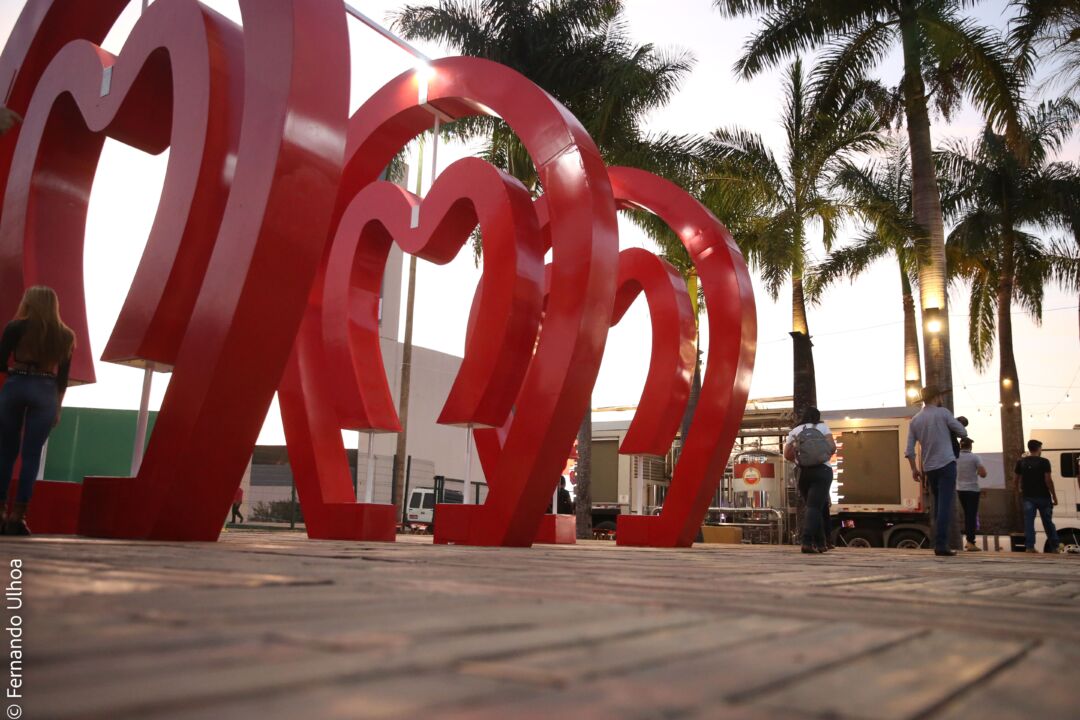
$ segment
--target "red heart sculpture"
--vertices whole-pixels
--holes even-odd
[[[445,120],[481,114],[498,115],[518,134],[533,159],[551,211],[554,242],[551,297],[533,360],[520,387],[501,387],[487,419],[497,423],[508,398],[517,397],[518,407],[507,434],[506,450],[494,471],[488,500],[480,506],[440,506],[436,541],[487,545],[530,545],[551,494],[551,478],[557,476],[571,447],[581,414],[586,410],[600,360],[613,304],[617,271],[617,231],[610,185],[597,149],[575,118],[541,89],[509,68],[477,58],[450,58],[433,62],[431,83],[422,85],[414,72],[405,73],[383,87],[352,117],[346,163],[338,200],[338,224],[355,196],[376,179],[398,150],[432,124],[434,112]],[[309,458],[340,452],[338,444],[329,450],[325,434],[337,433],[340,425],[301,439],[302,431],[290,437],[290,458],[294,451]],[[476,412],[493,396],[475,393],[460,412],[444,412],[444,420],[459,423],[482,419]],[[363,412],[385,405],[386,398],[362,382]],[[317,382],[317,369],[299,359],[299,388]],[[314,408],[299,405],[299,395],[292,395],[294,414],[306,413],[310,428]],[[462,368],[482,363],[472,356],[482,346],[468,344]]]
[[[756,312],[749,274],[739,249],[724,226],[708,210],[677,185],[643,170],[615,166],[608,170],[618,207],[653,212],[678,233],[700,277],[707,301],[710,335],[707,370],[690,432],[686,438],[660,516],[619,515],[617,538],[618,544],[660,547],[687,547],[692,544],[718,486],[745,409],[756,347]],[[673,268],[641,248],[620,253],[619,293],[611,325],[616,324],[640,291],[645,291],[653,327],[652,359],[642,398],[619,451],[624,454],[666,454],[670,448],[687,402],[694,357],[693,318],[685,286]],[[502,454],[505,429],[475,431],[476,443],[486,473]],[[537,541],[559,543],[556,523],[548,516]],[[537,202],[537,213],[544,224],[548,212],[542,199]],[[559,479],[551,478],[552,490]]]
[[[622,515],[617,520],[617,544],[659,547],[689,547],[695,539],[722,476],[746,406],[756,349],[756,311],[751,282],[742,254],[726,228],[702,205],[675,184],[645,171],[615,166],[608,171],[619,206],[648,210],[664,220],[680,237],[699,276],[706,301],[710,342],[706,362],[706,370],[692,425],[685,439],[660,516]]]
[[[192,0],[158,0],[140,19],[118,59],[86,43],[64,44],[81,36],[99,42],[127,2],[69,2],[44,0],[27,5],[0,60],[0,78],[16,77],[8,104],[26,117],[20,130],[0,140],[0,169],[10,169],[0,227],[0,313],[12,314],[25,284],[53,283],[84,347],[75,364],[75,379],[92,379],[80,269],[85,207],[103,136],[87,134],[87,127],[155,152],[175,142],[154,232],[111,344],[114,359],[133,362],[151,360],[174,365],[174,373],[138,477],[89,479],[83,487],[80,533],[96,535],[189,540],[216,540],[284,368],[322,252],[341,169],[348,96],[348,36],[341,4],[332,0],[240,0],[245,32]]]
[[[474,336],[438,422],[445,424],[503,424],[532,354],[540,313],[543,260],[537,223],[529,193],[518,181],[483,161],[467,157],[446,168],[423,201],[389,182],[369,184],[352,199],[338,226],[327,259],[324,282],[313,293],[322,303],[309,311],[279,392],[292,467],[310,538],[394,540],[394,507],[353,503],[350,473],[340,441],[339,428],[385,431],[401,431],[384,370],[379,338],[379,293],[391,243],[396,242],[406,251],[441,265],[452,260],[479,222],[485,250],[485,288],[476,313],[483,331]],[[318,442],[330,449],[322,453],[305,451]]]

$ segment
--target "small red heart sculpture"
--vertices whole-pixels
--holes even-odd
[[[291,462],[310,537],[324,538],[393,540],[393,507],[353,503],[350,473],[337,429],[401,431],[382,362],[379,335],[379,292],[391,243],[396,241],[405,251],[441,265],[452,260],[479,222],[485,250],[485,292],[479,300],[477,318],[482,331],[474,337],[438,421],[443,424],[501,425],[505,421],[529,361],[539,322],[543,265],[538,226],[528,191],[516,180],[482,160],[467,158],[450,165],[439,177],[424,201],[389,182],[376,182],[362,189],[351,201],[339,223],[329,251],[324,280],[312,293],[322,301],[308,313],[279,391]],[[322,453],[304,452],[317,438],[337,451]]]

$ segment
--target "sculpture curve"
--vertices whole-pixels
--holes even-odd
[[[607,174],[595,145],[574,117],[537,86],[509,68],[478,58],[458,57],[433,61],[431,83],[421,87],[415,73],[405,73],[384,86],[353,116],[335,220],[337,226],[354,196],[375,180],[401,146],[431,127],[434,112],[445,120],[496,112],[519,135],[535,163],[556,224],[552,298],[533,361],[519,388],[502,388],[503,399],[518,397],[519,407],[507,434],[507,454],[494,472],[499,476],[483,506],[441,506],[435,541],[485,545],[530,545],[576,431],[576,420],[586,408],[599,365],[614,298],[617,256],[616,222]],[[305,399],[309,390],[317,388],[318,332],[302,333],[281,396],[291,459],[297,445],[295,466],[306,462],[312,488],[330,465],[336,467],[334,484],[343,483],[338,439],[316,440],[315,434],[334,433],[341,426]],[[319,452],[325,441],[335,447],[333,452]],[[467,365],[476,348],[466,347]]]

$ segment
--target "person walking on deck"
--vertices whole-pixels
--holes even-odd
[[[945,389],[927,385],[922,391],[923,409],[911,420],[905,456],[908,458],[914,480],[927,483],[934,499],[935,523],[935,555],[944,557],[955,556],[957,552],[949,547],[949,537],[956,491],[957,464],[952,445],[953,434],[962,439],[967,437],[966,429],[942,403]],[[916,442],[920,448],[921,470],[916,462]]]

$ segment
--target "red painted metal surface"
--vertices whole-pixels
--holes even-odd
[[[534,542],[538,544],[558,544],[563,545],[576,544],[576,516],[567,514],[544,514]]]
[[[756,341],[756,315],[748,272],[739,250],[722,224],[700,204],[675,184],[644,171],[618,167],[608,169],[618,207],[653,211],[678,232],[693,261],[706,295],[711,344],[706,375],[691,431],[686,439],[661,516],[622,515],[618,519],[617,541],[621,544],[665,547],[688,546],[692,543],[721,477],[745,407]],[[619,452],[626,454],[665,455],[673,442],[687,404],[696,349],[693,312],[685,283],[674,267],[646,250],[634,248],[620,252],[618,288],[611,324],[616,325],[639,294],[645,293],[652,326],[652,353],[646,386]],[[485,472],[500,458],[506,429],[475,432],[477,446]],[[536,203],[542,223],[548,214],[543,200]],[[541,542],[556,542],[546,524]]]
[[[27,517],[28,525],[35,534],[76,534],[78,527],[82,487],[80,483],[39,480],[34,483],[32,502],[32,512]],[[9,499],[13,501],[18,487],[18,480],[15,476],[9,486]],[[10,502],[6,509],[10,510]]]
[[[479,331],[472,335],[460,369],[438,420],[439,424],[497,426],[505,422],[530,359],[539,324],[543,265],[539,231],[529,192],[514,178],[483,161],[468,157],[445,168],[424,201],[390,182],[379,182],[364,188],[350,203],[341,220],[330,253],[323,296],[323,335],[329,372],[343,380],[337,395],[338,412],[346,428],[396,430],[398,423],[385,373],[382,369],[378,330],[378,293],[390,244],[396,242],[404,251],[436,264],[446,264],[458,254],[479,222],[484,244],[484,280],[476,315]],[[378,401],[375,413],[363,407],[366,396]]]
[[[190,0],[159,0],[140,18],[119,58],[94,48],[126,3],[36,3],[24,12],[0,62],[0,78],[18,73],[9,105],[27,117],[17,136],[0,140],[1,162],[10,163],[0,230],[0,316],[12,315],[23,285],[44,282],[55,286],[82,342],[73,373],[76,379],[93,380],[79,263],[89,188],[104,134],[153,152],[174,144],[155,228],[107,354],[121,362],[161,361],[175,369],[138,479],[88,479],[83,490],[81,528],[90,535],[213,541],[218,535],[286,362],[324,246],[344,151],[348,88],[348,39],[341,4],[332,0],[240,0],[245,32]]]
[[[363,188],[350,200],[338,224],[325,264],[323,286],[317,285],[279,394],[292,466],[310,537],[344,539],[393,540],[393,533],[373,535],[361,520],[332,530],[326,523],[334,516],[393,516],[392,505],[356,504],[351,496],[351,481],[340,440],[340,428],[398,432],[400,428],[382,361],[379,337],[379,292],[391,243],[436,264],[446,264],[462,249],[478,222],[484,236],[486,289],[479,303],[478,318],[483,331],[474,337],[438,421],[443,424],[501,424],[508,414],[530,358],[539,323],[543,259],[530,194],[518,181],[482,160],[467,158],[447,167],[424,200],[389,182],[376,182]]]
[[[531,544],[588,401],[599,366],[614,298],[617,256],[617,231],[610,186],[598,151],[579,123],[557,102],[521,75],[493,62],[472,58],[450,58],[433,62],[431,80],[422,88],[415,73],[405,73],[383,87],[354,116],[350,125],[347,158],[337,204],[338,227],[354,226],[342,236],[341,258],[354,258],[349,279],[351,298],[360,300],[347,313],[342,305],[344,277],[326,275],[327,294],[315,294],[308,317],[323,324],[323,332],[302,333],[281,396],[292,465],[306,464],[306,484],[329,502],[338,502],[345,481],[338,429],[346,423],[391,430],[396,420],[376,345],[378,327],[372,324],[372,292],[390,238],[407,250],[433,252],[436,259],[447,262],[459,246],[465,219],[513,218],[516,227],[504,229],[519,245],[501,241],[485,246],[508,258],[495,261],[511,273],[482,294],[475,311],[484,331],[469,335],[462,370],[439,421],[452,424],[501,425],[516,397],[519,409],[506,431],[507,450],[488,476],[496,479],[483,506],[439,506],[435,542],[520,546]],[[555,241],[551,299],[529,371],[520,377],[535,335],[540,266],[533,238],[537,222],[512,182],[470,162],[462,168],[495,189],[496,204],[463,186],[438,183],[426,202],[437,201],[430,215],[439,219],[445,207],[471,207],[477,218],[454,214],[455,222],[435,232],[422,221],[419,235],[401,225],[403,214],[419,201],[398,189],[379,185],[372,192],[398,208],[395,215],[366,232],[364,247],[356,243],[362,221],[373,216],[368,197],[353,204],[403,146],[432,125],[434,110],[445,119],[497,113],[521,138],[534,161],[551,207]],[[333,359],[334,375],[356,385],[361,401],[345,392],[346,408],[300,400],[319,387],[323,351]]]
[[[750,277],[741,253],[725,227],[703,206],[675,184],[641,170],[613,166],[609,172],[617,202],[648,210],[664,220],[680,237],[699,276],[706,303],[710,341],[702,387],[692,424],[685,440],[660,516],[624,515],[617,519],[617,544],[659,547],[689,547],[694,541],[724,471],[745,408],[756,349],[756,312]]]
[[[649,309],[652,332],[651,360],[645,385],[633,419],[620,446],[620,454],[665,455],[670,448],[688,401],[696,353],[696,330],[693,310],[685,281],[670,263],[643,248],[631,248],[620,252],[618,290],[611,325],[615,326],[639,295],[644,295]]]
[[[172,148],[161,204],[133,285],[103,357],[109,361],[170,367],[174,373],[138,478],[87,478],[81,492],[80,533],[99,536],[213,541],[218,536],[273,394],[278,385],[290,454],[311,536],[391,540],[395,523],[391,506],[355,504],[340,429],[398,430],[378,340],[378,292],[390,243],[438,264],[452,260],[477,222],[484,232],[486,272],[471,312],[465,357],[439,422],[480,427],[474,433],[491,492],[483,506],[440,506],[436,542],[528,546],[540,531],[558,541],[572,530],[572,518],[543,517],[591,394],[609,325],[618,321],[639,293],[646,293],[654,328],[649,379],[622,452],[661,453],[669,446],[687,398],[694,347],[689,301],[675,270],[645,251],[617,252],[615,202],[654,211],[678,232],[698,270],[709,307],[711,345],[702,396],[661,516],[620,518],[620,544],[689,546],[720,477],[745,404],[756,339],[753,299],[743,258],[719,222],[676,186],[641,171],[606,167],[579,122],[542,90],[509,68],[469,57],[436,61],[430,81],[406,72],[375,94],[346,125],[348,48],[344,14],[335,0],[241,0],[244,30],[190,0],[159,0],[143,15],[117,58],[97,48],[127,1],[82,3],[40,0],[26,7],[0,59],[0,81],[10,87],[7,104],[27,118],[21,128],[0,139],[0,317],[11,316],[26,285],[54,285],[81,340],[72,373],[74,381],[94,381],[80,262],[90,188],[105,136],[153,153]],[[446,119],[496,113],[518,134],[533,159],[546,194],[535,209],[522,185],[477,159],[447,167],[424,200],[376,178],[398,150],[431,125],[433,112]],[[542,326],[543,253],[552,248]]]

